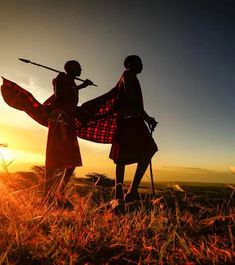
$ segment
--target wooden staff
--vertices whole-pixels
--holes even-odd
[[[151,182],[153,197],[155,194],[155,189],[153,177],[152,162],[150,159],[149,168],[150,166],[150,172]],[[153,133],[153,129],[151,129],[151,137]]]

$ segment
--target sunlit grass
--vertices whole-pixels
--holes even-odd
[[[158,189],[156,198],[146,195],[141,203],[135,206],[135,210],[131,206],[127,208],[125,214],[116,214],[107,207],[107,202],[111,197],[111,187],[97,187],[91,184],[80,183],[79,185],[70,184],[67,195],[74,207],[73,211],[42,204],[42,172],[39,171],[35,174],[15,174],[1,175],[0,184],[0,264],[150,264],[232,264],[235,260],[235,214],[234,187],[230,186],[226,188],[208,190],[204,187],[201,191],[194,188],[184,188],[187,193],[179,193],[169,189]]]

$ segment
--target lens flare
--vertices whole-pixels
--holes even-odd
[[[3,169],[6,170],[9,165],[11,164],[15,157],[9,149],[6,148],[4,148],[8,146],[5,146],[1,145],[0,148],[0,158]]]
[[[235,166],[231,166],[230,169],[230,170],[234,175],[235,173]]]

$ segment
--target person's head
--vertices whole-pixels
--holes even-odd
[[[143,67],[142,61],[140,57],[136,55],[130,55],[126,57],[124,61],[124,66],[125,68],[133,71],[138,74],[139,73],[142,71]]]
[[[71,61],[67,61],[64,66],[64,68],[67,74],[68,74],[74,77],[76,76],[80,76],[81,72],[81,67],[79,63],[80,62],[78,62],[74,60],[69,60]]]

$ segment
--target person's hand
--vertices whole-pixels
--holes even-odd
[[[82,86],[85,87],[90,86],[88,85],[93,85],[93,82],[91,80],[87,79],[83,82]]]
[[[154,131],[154,130],[158,123],[153,117],[148,117],[146,121],[150,130],[150,131]]]

